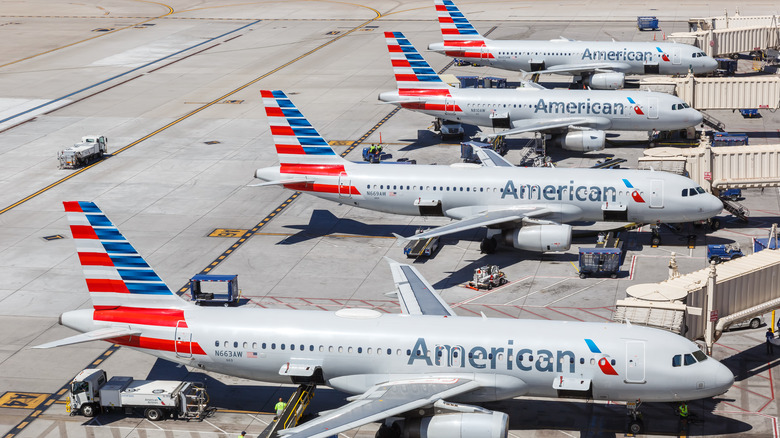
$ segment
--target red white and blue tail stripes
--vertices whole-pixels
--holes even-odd
[[[476,47],[485,46],[484,39],[458,8],[451,0],[434,0],[435,7],[440,25],[443,38],[445,45]]]
[[[450,86],[441,80],[437,73],[428,64],[417,50],[401,32],[385,32],[386,41],[399,91],[399,95],[403,96],[422,95],[429,96],[433,95],[450,96]]]
[[[187,304],[174,294],[111,222],[94,203],[81,201],[63,202],[94,308],[98,310],[127,306],[138,308],[181,308]]]

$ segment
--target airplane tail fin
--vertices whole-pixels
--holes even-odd
[[[91,202],[77,201],[63,202],[93,305],[95,310],[107,310],[119,307],[166,309],[182,309],[189,304],[173,293],[163,281],[95,204]]]
[[[449,96],[451,87],[440,78],[417,50],[401,32],[385,32],[386,41],[398,87],[398,96],[429,96],[436,95]]]
[[[271,131],[281,166],[281,173],[288,174],[331,174],[330,170],[337,169],[343,172],[343,165],[348,162],[338,155],[290,100],[282,90],[262,90],[261,94],[270,126]]]
[[[454,3],[452,0],[434,0],[443,39],[445,47],[449,45],[462,47],[467,46],[483,46],[486,39],[474,28],[465,16]]]

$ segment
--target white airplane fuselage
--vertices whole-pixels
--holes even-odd
[[[690,71],[697,74],[713,72],[717,67],[717,61],[708,56],[703,56],[702,50],[692,45],[663,42],[578,41],[561,39],[548,41],[542,40],[485,40],[485,47],[458,47],[446,46],[442,43],[434,43],[429,45],[428,49],[453,57],[462,58],[478,64],[507,70],[532,72],[536,70],[570,66],[606,63],[610,64],[609,70],[617,71],[626,74],[654,74],[669,75],[686,74]]]
[[[448,120],[485,127],[495,127],[494,119],[508,118],[511,128],[519,127],[512,122],[529,120],[550,121],[578,118],[588,119],[587,128],[603,130],[636,131],[666,131],[686,128],[700,124],[703,116],[695,109],[688,107],[678,97],[663,93],[640,91],[610,90],[547,90],[528,87],[515,89],[493,89],[449,88],[450,96],[412,94],[404,95],[397,90],[380,93],[379,100],[395,104],[404,108]],[[565,125],[560,128],[561,132],[567,129]]]
[[[426,376],[476,379],[483,387],[462,397],[461,401],[489,401],[521,396],[557,397],[578,394],[599,400],[652,401],[690,400],[713,396],[725,392],[734,380],[731,372],[717,361],[704,359],[685,366],[673,366],[673,357],[699,351],[695,344],[677,335],[659,330],[613,323],[597,323],[385,314],[371,310],[352,309],[338,312],[232,308],[202,308],[187,304],[175,326],[147,328],[140,337],[120,338],[111,341],[137,348],[144,345],[144,339],[158,338],[153,347],[139,350],[185,365],[234,376],[270,382],[291,383],[290,368],[320,367],[325,384],[348,393],[359,394],[376,384],[392,380]],[[84,332],[111,326],[117,322],[92,321],[101,311],[85,309],[64,313],[61,318],[62,325]],[[129,323],[131,328],[145,326]]]
[[[491,209],[516,207],[518,211],[545,208],[551,213],[543,218],[557,222],[586,221],[631,221],[647,223],[668,222],[685,222],[709,219],[722,211],[722,203],[714,196],[702,193],[695,196],[682,196],[683,191],[696,187],[696,183],[685,177],[665,172],[617,169],[611,170],[564,168],[485,167],[477,165],[403,165],[350,163],[344,166],[344,172],[331,175],[310,175],[312,182],[285,184],[288,189],[303,191],[332,201],[389,213],[409,215],[437,215],[425,207],[440,205],[438,214],[458,220]],[[258,169],[256,177],[266,181],[284,180],[294,176],[295,164]],[[625,211],[625,217],[616,217],[604,211]]]

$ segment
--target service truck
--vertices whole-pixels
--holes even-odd
[[[158,421],[169,417],[191,419],[201,419],[210,412],[207,405],[208,397],[204,385],[194,382],[151,380],[135,380],[131,377],[115,376],[108,380],[104,370],[96,368],[83,369],[72,381],[66,404],[66,408],[71,415],[80,414],[87,417],[92,417],[104,410],[122,409],[128,414],[138,411],[151,421]]]
[[[107,145],[108,139],[103,136],[97,136],[91,135],[82,137],[82,141],[68,148],[63,150],[58,153],[59,167],[62,169],[74,169],[94,162],[102,158],[107,151]]]

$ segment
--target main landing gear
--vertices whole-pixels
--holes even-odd
[[[492,254],[496,251],[498,244],[497,240],[491,236],[490,238],[486,238],[481,241],[480,248],[480,252],[487,254]]]

